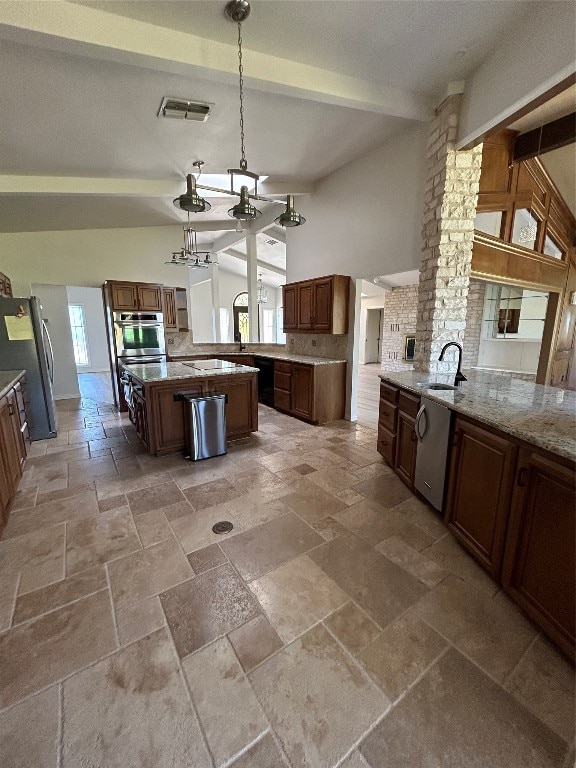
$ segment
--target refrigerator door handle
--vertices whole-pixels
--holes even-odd
[[[48,368],[49,372],[50,380],[53,385],[54,381],[54,356],[53,349],[50,337],[45,320],[42,320],[43,332],[45,338],[47,342],[47,346],[50,354],[50,360],[48,364]]]
[[[425,406],[426,405],[422,404],[417,414],[415,422],[415,430],[418,440],[422,442],[427,432],[429,427],[426,412]],[[422,418],[424,418],[424,429],[421,433],[420,428]]]

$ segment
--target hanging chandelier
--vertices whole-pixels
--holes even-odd
[[[184,226],[183,230],[184,238],[184,246],[180,251],[172,252],[172,258],[164,264],[179,266],[188,266],[189,268],[206,269],[217,262],[212,262],[211,255],[211,251],[199,251],[197,245],[197,234],[195,229],[191,227],[188,219],[188,226]]]
[[[259,274],[257,284],[257,304],[266,304],[268,301],[267,290],[263,283],[262,274]]]
[[[189,212],[198,213],[210,210],[211,206],[206,200],[198,195],[197,188],[240,197],[239,202],[228,210],[228,215],[239,221],[252,221],[262,216],[261,212],[250,201],[255,200],[285,205],[281,202],[258,194],[259,175],[248,170],[245,149],[244,116],[244,79],[242,41],[242,22],[246,20],[250,14],[250,3],[246,0],[230,0],[225,7],[225,15],[238,25],[238,57],[240,116],[239,124],[240,130],[240,145],[241,155],[238,168],[227,169],[230,179],[230,191],[198,183],[203,162],[197,160],[192,164],[199,169],[198,177],[188,173],[186,178],[187,184],[186,193],[174,199],[174,206]],[[285,227],[294,227],[304,224],[306,219],[295,211],[293,195],[287,195],[285,211],[275,219],[275,223]],[[253,180],[254,188],[251,193],[246,184],[241,184],[238,192],[234,186],[235,176],[247,177]]]

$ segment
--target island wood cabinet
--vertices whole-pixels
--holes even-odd
[[[185,450],[185,403],[181,400],[175,400],[174,396],[184,393],[193,397],[200,397],[218,394],[227,394],[226,417],[227,439],[238,439],[258,430],[257,374],[237,374],[223,375],[211,378],[175,379],[144,383],[125,368],[124,373],[133,383],[130,417],[141,439],[151,454],[162,455]]]
[[[575,521],[576,511],[573,467],[564,466],[544,455],[526,448],[520,448],[504,555],[502,578],[504,589],[524,610],[566,653],[574,658],[576,627],[575,551],[576,531]]]
[[[309,333],[320,333],[343,334],[348,333],[348,311],[350,280],[348,276],[333,275],[290,284],[283,286],[283,332],[290,331]]]
[[[275,361],[274,380],[274,407],[291,415],[316,424],[322,424],[344,418],[345,408],[345,379],[346,363],[337,362],[317,365],[284,361]]]
[[[108,281],[104,284],[109,287],[109,298],[110,306],[113,311],[136,311],[163,312],[162,291],[162,286],[158,284],[123,282]]]
[[[10,388],[0,400],[0,534],[6,524],[8,518],[10,506],[16,494],[17,488],[21,478],[26,455],[25,438],[28,434],[25,410],[25,396],[21,383],[17,382],[14,386]]]
[[[446,502],[445,521],[452,532],[496,579],[500,575],[518,447],[503,435],[458,416],[455,421],[452,439],[452,453]]]
[[[409,487],[413,489],[417,446],[417,440],[415,430],[415,419],[420,403],[419,398],[403,390],[381,381],[380,394],[377,449],[390,466],[395,470],[398,475]]]

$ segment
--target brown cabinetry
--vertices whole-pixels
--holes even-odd
[[[575,550],[576,531],[575,520],[576,513],[574,483],[574,469],[566,467],[534,451],[521,449],[519,457],[504,556],[502,579],[505,590],[546,633],[568,654],[574,658],[576,629]]]
[[[398,388],[381,381],[380,390],[378,434],[377,449],[390,466],[395,470],[400,478],[410,487],[414,488],[414,479],[417,444],[415,429],[415,419],[420,403],[420,399]]]
[[[22,476],[23,466],[26,456],[26,452],[24,435],[27,434],[27,422],[25,417],[24,400],[21,386],[19,382],[10,388],[0,400],[0,534],[7,521],[10,507],[16,493],[18,485]],[[21,407],[24,414],[23,421],[21,421]]]
[[[517,449],[516,445],[504,436],[459,417],[455,421],[453,436],[453,446],[446,506],[445,521],[452,532],[495,578],[499,577],[512,490]]]
[[[346,276],[334,275],[290,284],[283,286],[284,331],[342,334],[348,333],[348,309],[350,278]]]
[[[313,420],[314,416],[314,371],[312,366],[297,364],[292,364],[291,369],[291,412],[295,415],[308,420]]]
[[[7,297],[12,297],[12,291],[11,282],[9,278],[4,274],[0,272],[0,296]]]
[[[164,326],[166,330],[178,330],[176,307],[176,288],[164,287],[162,291],[163,301]]]
[[[218,376],[213,378],[170,380],[159,382],[150,382],[133,396],[133,421],[140,437],[146,445],[150,453],[160,455],[178,452],[185,448],[185,403],[180,399],[175,399],[175,395],[185,394],[194,397],[200,397],[218,394],[227,394],[226,417],[226,433],[229,440],[247,436],[258,429],[257,374],[232,374]],[[143,384],[138,378],[132,377],[137,388]]]
[[[274,372],[274,407],[298,418],[317,424],[322,424],[343,418],[345,411],[345,376],[346,364],[342,362],[316,365],[276,360]]]
[[[157,284],[122,282],[107,282],[110,290],[110,305],[112,310],[125,311],[139,311],[162,312],[163,308],[162,299],[162,286]]]

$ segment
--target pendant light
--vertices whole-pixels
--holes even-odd
[[[225,7],[225,16],[238,25],[239,99],[240,104],[239,117],[241,157],[238,168],[226,170],[230,177],[230,191],[198,183],[200,172],[196,178],[191,174],[187,174],[187,191],[173,201],[175,206],[188,212],[199,213],[210,210],[210,204],[198,195],[197,188],[240,197],[239,202],[228,210],[228,215],[239,221],[253,221],[261,216],[261,212],[249,200],[257,200],[284,205],[278,200],[269,198],[258,194],[259,175],[248,170],[245,149],[244,118],[244,91],[242,37],[242,22],[246,20],[251,11],[249,0],[229,0]],[[286,199],[286,209],[275,221],[283,227],[295,227],[305,223],[306,219],[295,211],[293,195],[288,195]],[[234,176],[248,177],[254,181],[254,190],[250,193],[246,184],[242,184],[239,193],[234,187]],[[203,161],[196,161],[192,164],[200,169]]]
[[[266,304],[268,301],[267,290],[263,283],[262,278],[262,274],[259,274],[257,284],[257,304]]]

